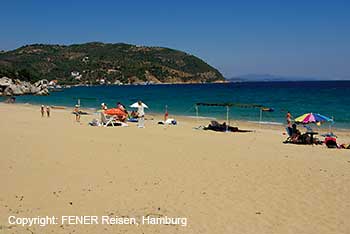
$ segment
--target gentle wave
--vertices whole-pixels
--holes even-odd
[[[327,116],[334,117],[335,121],[334,127],[341,128],[350,128],[350,107],[346,104],[350,103],[350,81],[316,81],[314,82],[263,82],[216,84],[158,85],[146,86],[108,86],[74,87],[65,89],[61,92],[54,92],[47,96],[21,96],[17,98],[17,102],[22,103],[65,106],[73,108],[79,98],[80,99],[82,108],[92,108],[99,109],[102,102],[106,103],[110,107],[115,107],[117,102],[121,102],[127,107],[138,100],[142,100],[151,108],[146,111],[161,114],[165,112],[166,105],[170,115],[192,116],[196,118],[195,104],[199,102],[216,103],[224,103],[257,104],[267,107],[274,108],[274,112],[263,112],[260,120],[260,108],[243,108],[233,107],[229,109],[229,119],[259,122],[260,121],[270,124],[279,123],[284,123],[286,112],[290,111],[294,118],[309,112],[319,113]],[[200,105],[198,115],[204,118],[226,119],[226,107],[201,107]]]

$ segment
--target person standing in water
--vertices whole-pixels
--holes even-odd
[[[145,115],[144,111],[144,107],[142,102],[140,101],[138,101],[138,126],[140,128],[144,128],[144,115]]]

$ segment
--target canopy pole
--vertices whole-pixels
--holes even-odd
[[[167,112],[168,114],[168,107],[169,106],[165,105],[165,110],[164,121],[166,121],[168,117]]]
[[[228,132],[229,120],[229,107],[227,104],[226,109],[227,110],[226,117],[226,132]]]
[[[164,129],[167,129],[168,127],[167,121],[168,117],[168,107],[169,106],[165,105],[165,109],[164,120]]]
[[[262,109],[260,107],[260,115],[259,124],[261,124],[262,120]]]
[[[330,123],[329,128],[329,132],[332,133],[332,126],[334,123],[334,117],[333,116],[331,117],[332,121]]]
[[[197,123],[198,121],[199,116],[198,113],[198,105],[195,105],[196,115]]]

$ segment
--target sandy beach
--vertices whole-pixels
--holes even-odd
[[[232,121],[241,128],[254,131],[249,133],[221,133],[192,129],[198,125],[208,125],[208,120],[197,120],[178,116],[179,125],[166,127],[156,124],[162,116],[154,116],[146,121],[146,128],[140,129],[130,122],[129,127],[92,127],[87,124],[94,116],[82,116],[81,124],[75,123],[71,110],[52,110],[51,118],[41,118],[39,106],[0,104],[1,151],[0,158],[0,233],[210,233],[271,234],[275,233],[326,234],[350,233],[350,150],[327,149],[326,146],[294,145],[281,143],[285,138],[283,126],[272,126]],[[187,225],[76,225],[60,224],[41,227],[37,225],[25,226],[9,224],[8,217],[68,216],[69,215],[134,217],[139,220],[143,217],[187,217]],[[339,143],[350,143],[350,131],[337,131]]]

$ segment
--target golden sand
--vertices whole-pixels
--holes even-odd
[[[179,125],[166,128],[156,123],[162,116],[154,116],[152,120],[146,120],[146,129],[138,129],[133,123],[126,127],[91,127],[87,124],[94,116],[82,116],[82,124],[75,123],[73,114],[65,110],[52,110],[52,118],[41,118],[39,108],[35,106],[0,104],[0,150],[0,233],[210,233],[271,234],[275,233],[322,234],[350,233],[350,150],[328,149],[324,146],[287,145],[281,142],[285,139],[283,127],[254,125],[242,122],[237,123],[240,128],[255,130],[250,133],[219,133],[192,129],[196,126],[207,124],[208,120],[197,120],[178,117]],[[74,225],[60,224],[41,227],[37,225],[30,226],[12,225],[8,223],[8,216],[26,217],[60,216],[101,216],[132,218],[139,220],[143,217],[187,217],[187,226],[175,225],[116,225],[110,224]],[[341,142],[350,142],[350,131],[343,131],[337,139]]]

